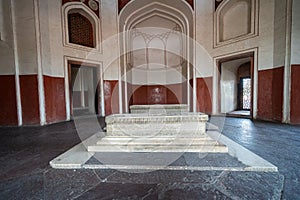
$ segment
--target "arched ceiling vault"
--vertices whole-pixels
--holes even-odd
[[[118,8],[120,14],[121,10],[132,0],[118,0]],[[190,4],[189,5],[193,10],[194,8],[194,0],[182,0],[186,2],[186,4]]]

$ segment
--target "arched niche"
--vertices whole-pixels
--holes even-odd
[[[84,4],[80,2],[68,2],[70,3],[65,3],[62,8],[63,24],[63,40],[64,46],[77,49],[85,50],[89,51],[94,50],[100,51],[101,50],[100,25],[99,17]],[[82,44],[79,42],[75,43],[71,40],[70,35],[71,35],[70,30],[70,26],[69,28],[70,23],[69,21],[72,16],[76,19],[75,16],[77,16],[77,20],[81,20],[86,27],[93,30],[83,32],[83,34],[91,34],[93,35],[88,35],[88,37],[92,38],[93,42],[89,45]]]
[[[193,11],[189,5],[184,1],[178,0],[170,1],[158,0],[154,1],[150,0],[136,1],[138,0],[132,0],[121,11],[119,17],[119,30],[124,33],[120,35],[121,56],[120,64],[121,70],[121,77],[125,78],[119,81],[129,83],[124,85],[125,88],[129,85],[140,85],[152,87],[154,85],[159,85],[182,84],[191,78],[191,65],[185,63],[189,63],[193,64],[193,44],[190,40],[194,34]],[[125,106],[131,98],[124,90],[124,94]],[[180,103],[189,103],[187,94],[184,100],[180,99]],[[187,87],[181,89],[187,91]],[[130,73],[130,76],[125,74]]]
[[[257,4],[257,0],[224,0],[218,7],[215,13],[215,46],[218,46],[232,43],[238,41],[246,39],[257,35]]]

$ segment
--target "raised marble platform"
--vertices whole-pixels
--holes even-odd
[[[170,170],[209,171],[211,170],[216,171],[222,170],[231,171],[251,171],[274,172],[278,172],[277,167],[240,145],[218,132],[214,131],[207,131],[209,136],[216,139],[216,143],[223,142],[228,148],[228,153],[221,153],[214,154],[217,152],[200,154],[199,152],[193,153],[185,153],[181,154],[176,152],[141,152],[137,153],[133,152],[125,152],[121,150],[117,151],[86,152],[86,147],[95,145],[97,141],[105,140],[104,132],[96,134],[57,157],[50,162],[51,167],[58,169],[106,169],[129,170],[137,170],[137,172],[143,171],[164,170]],[[173,157],[176,155],[195,155],[187,162],[180,163],[176,162],[168,165],[164,162],[159,162],[163,159]],[[155,160],[152,164],[153,158],[163,158]],[[115,150],[119,150],[113,144],[111,148],[115,147]],[[151,156],[152,160],[148,160],[147,156]],[[95,157],[94,162],[90,162],[93,157]],[[101,161],[106,161],[103,163],[98,163]],[[238,159],[235,161],[232,159]]]
[[[136,114],[140,113],[159,114],[171,114],[178,113],[189,112],[189,110],[188,105],[184,104],[156,104],[154,105],[131,105],[130,108],[131,113]]]

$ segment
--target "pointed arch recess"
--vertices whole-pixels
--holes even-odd
[[[131,0],[120,10],[119,17],[119,31],[125,33],[120,35],[120,71],[119,82],[121,88],[123,88],[122,93],[124,92],[123,99],[125,111],[128,112],[128,102],[131,96],[128,96],[128,83],[134,83],[126,79],[134,77],[131,75],[127,75],[128,70],[133,66],[129,66],[129,62],[133,55],[128,54],[132,49],[130,42],[131,36],[130,32],[135,28],[135,26],[153,17],[160,17],[173,23],[177,26],[176,30],[180,32],[185,37],[181,40],[183,48],[181,52],[188,62],[181,64],[182,76],[186,78],[181,79],[182,88],[186,93],[184,103],[190,104],[190,95],[192,92],[186,83],[194,77],[192,68],[194,63],[193,52],[193,44],[189,38],[194,38],[194,12],[191,7],[186,1],[178,0],[171,1],[157,0],[156,1],[150,0],[145,0],[141,1],[135,0]],[[145,82],[153,84],[150,80]],[[183,89],[187,86],[187,90]],[[127,84],[121,84],[126,82]],[[160,82],[156,84],[161,84]]]
[[[77,49],[88,51],[96,51],[94,50],[101,52],[101,35],[100,28],[101,24],[98,16],[88,7],[84,4],[80,2],[67,2],[69,3],[65,3],[62,7],[62,11],[63,35],[63,42],[64,46],[72,48]],[[93,46],[86,46],[78,44],[75,44],[70,42],[69,23],[69,14],[74,14],[72,13],[77,13],[81,15],[85,18],[91,23],[93,31]]]
[[[214,47],[217,47],[225,45],[230,44],[243,40],[245,40],[258,35],[258,0],[222,0],[216,7],[214,18]]]

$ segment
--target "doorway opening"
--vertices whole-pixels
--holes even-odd
[[[241,55],[237,57],[224,59],[219,62],[220,78],[220,82],[219,105],[220,105],[219,109],[220,113],[224,114],[227,116],[239,117],[248,118],[252,118],[253,92],[253,55]]]
[[[97,115],[99,114],[99,95],[97,83],[97,71],[97,66],[83,65],[79,63],[69,62],[69,80],[70,102],[70,109],[72,118],[80,116]]]

